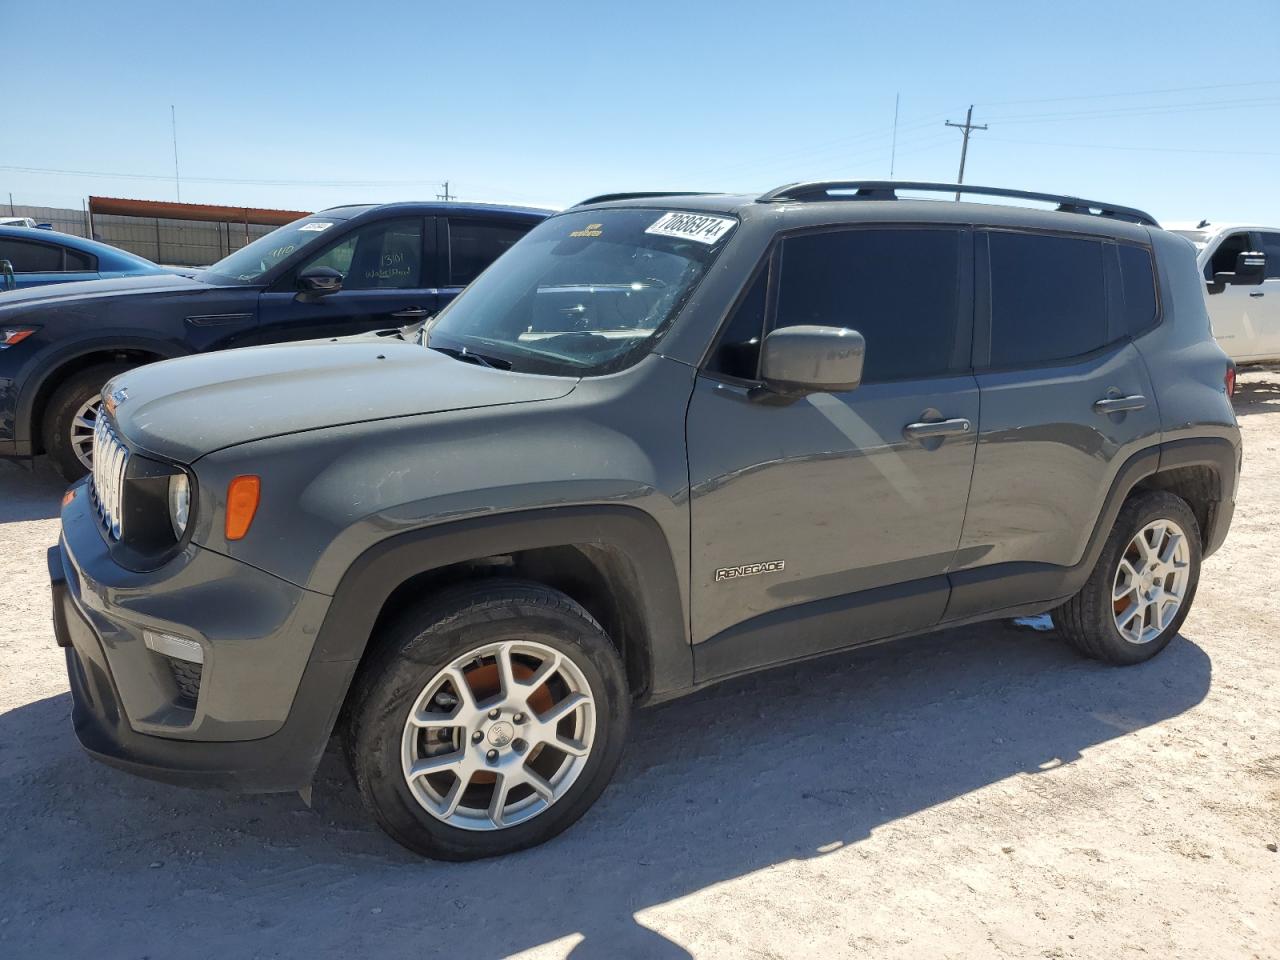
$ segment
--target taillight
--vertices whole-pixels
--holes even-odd
[[[1236,369],[1234,365],[1229,363],[1224,378],[1224,382],[1226,393],[1229,398],[1234,396],[1236,388]]]

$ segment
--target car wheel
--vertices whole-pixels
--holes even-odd
[[[1200,532],[1195,516],[1185,501],[1169,492],[1157,491],[1135,497],[1124,505],[1089,580],[1077,595],[1053,613],[1053,619],[1070,643],[1087,656],[1121,666],[1144,662],[1160,652],[1177,633],[1190,610],[1198,584],[1201,560]]]
[[[103,386],[113,377],[131,368],[128,364],[98,364],[73,374],[54,391],[45,408],[43,418],[43,438],[44,450],[60,474],[69,482],[79,479],[91,470],[93,434],[99,412]]]
[[[593,616],[566,595],[539,585],[509,580],[488,580],[449,590],[407,615],[374,641],[379,650],[358,678],[346,731],[347,753],[359,791],[368,809],[387,833],[410,850],[438,859],[467,860],[503,854],[545,842],[576,822],[603,791],[618,764],[629,720],[629,697],[624,671],[616,649]]]

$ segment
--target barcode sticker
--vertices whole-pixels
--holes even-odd
[[[689,240],[711,245],[715,244],[727,234],[736,224],[736,220],[726,217],[689,213],[672,212],[663,215],[656,222],[646,229],[646,233]]]

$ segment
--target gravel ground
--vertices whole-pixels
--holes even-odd
[[[619,777],[581,824],[543,848],[495,861],[456,866],[416,860],[368,822],[336,756],[325,758],[310,810],[294,795],[245,798],[171,788],[128,777],[87,760],[73,740],[63,659],[52,640],[44,551],[55,540],[60,484],[45,466],[0,468],[0,957],[499,957],[993,957],[1280,957],[1280,673],[1276,653],[1280,606],[1273,582],[1280,504],[1280,371],[1244,374],[1237,406],[1246,440],[1246,464],[1232,536],[1205,567],[1197,603],[1179,638],[1151,664],[1120,671],[1078,659],[1047,633],[998,622],[772,671],[639,714]]]

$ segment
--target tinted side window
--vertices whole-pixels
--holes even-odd
[[[722,332],[708,364],[709,370],[752,381],[757,377],[759,349],[765,320],[767,284],[769,271],[766,264],[754,280]]]
[[[1118,248],[1124,308],[1123,330],[1133,336],[1147,330],[1156,320],[1157,301],[1155,289],[1155,278],[1150,253],[1145,248],[1119,243]]]
[[[91,255],[68,248],[64,248],[65,256],[65,271],[97,271],[97,259]]]
[[[1280,233],[1260,233],[1260,245],[1267,258],[1265,279],[1280,279]]]
[[[961,232],[947,229],[867,229],[816,234],[789,238],[782,244],[776,327],[811,324],[853,328],[862,334],[867,343],[863,380],[869,382],[935,376],[955,368],[959,297]]]
[[[61,248],[45,244],[13,239],[0,239],[0,259],[10,260],[15,273],[51,272],[60,272],[63,268],[63,257]]]
[[[989,235],[991,287],[991,366],[1002,367],[1056,361],[1091,352],[1108,343],[1102,243],[1091,240],[1032,234],[993,232]]]
[[[450,219],[449,224],[450,258],[449,286],[466,286],[489,265],[527,233],[530,227],[525,225],[489,223]]]
[[[420,218],[407,218],[402,220],[380,221],[358,228],[338,243],[303,265],[300,270],[318,266],[331,267],[343,274],[343,290],[407,289],[421,286],[422,257],[422,222]]]

